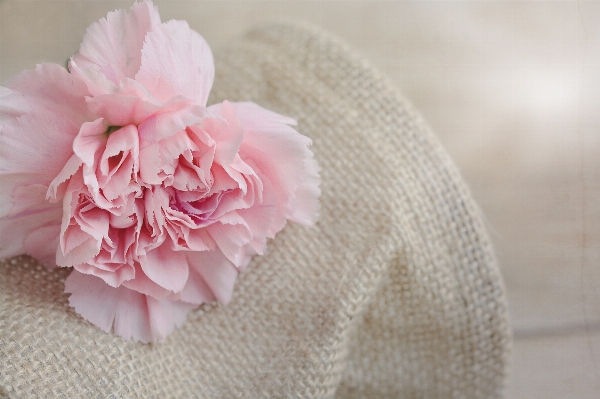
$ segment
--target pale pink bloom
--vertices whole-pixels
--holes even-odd
[[[318,167],[309,148],[311,140],[292,129],[296,121],[250,103],[224,103],[205,107],[214,76],[213,58],[208,44],[182,20],[162,23],[155,7],[149,1],[134,4],[130,11],[116,11],[88,28],[78,53],[71,58],[68,71],[56,64],[40,64],[35,70],[22,72],[0,89],[0,256],[5,257],[28,253],[48,265],[74,268],[65,283],[70,304],[84,317],[103,329],[127,338],[147,342],[163,338],[183,322],[188,312],[199,304],[212,301],[229,302],[237,275],[247,266],[252,256],[263,253],[268,238],[273,238],[289,220],[308,226],[316,222],[319,191]]]

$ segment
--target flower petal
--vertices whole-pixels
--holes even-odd
[[[190,29],[187,22],[173,20],[155,27],[152,31],[148,33],[142,50],[141,67],[135,78],[139,82],[143,84],[158,100],[165,102],[176,96],[183,96],[201,105],[206,105],[209,94],[214,78],[214,63],[212,53],[206,41],[196,32]]]
[[[195,305],[173,300],[158,300],[122,286],[117,288],[110,287],[100,278],[80,273],[74,270],[65,281],[65,292],[70,294],[69,303],[82,316],[106,332],[114,328],[114,333],[126,339],[131,339],[135,341],[149,342],[163,339],[184,322],[187,315]]]
[[[185,255],[181,252],[172,250],[167,242],[152,250],[147,252],[145,256],[139,258],[139,262],[145,274],[154,282],[164,288],[176,292],[180,292],[184,287],[188,277],[189,271],[188,264]]]
[[[13,121],[18,117],[28,112],[32,109],[32,104],[27,101],[26,97],[22,94],[0,85],[0,125]]]
[[[35,181],[46,181],[48,185],[52,179],[57,176],[72,154],[72,142],[77,133],[79,127],[74,126],[61,116],[44,109],[37,109],[20,117],[13,123],[6,124],[1,127],[0,142],[0,174],[2,178],[0,186],[4,186],[5,182],[4,176],[18,176]]]
[[[190,282],[182,294],[182,300],[198,303],[198,301],[212,296],[222,303],[227,304],[231,299],[235,282],[239,273],[237,268],[219,251],[205,251],[201,252],[191,252],[185,253],[190,266]],[[197,281],[202,281],[210,288],[212,295],[207,294],[203,285]],[[201,276],[201,280],[197,278]]]
[[[56,202],[63,198],[70,178],[77,173],[80,169],[83,163],[77,155],[73,154],[67,162],[61,171],[56,177],[50,184],[48,188],[46,198],[52,202]]]
[[[140,68],[142,57],[141,52],[147,33],[160,24],[160,17],[156,8],[150,1],[135,2],[130,11],[118,10],[108,13],[107,17],[89,26],[84,36],[78,53],[74,55],[73,59],[80,68],[89,68],[100,71],[115,84],[123,78],[133,78]]]
[[[160,286],[154,282],[146,275],[138,262],[134,262],[135,278],[123,282],[123,286],[138,292],[160,300],[165,299],[172,299],[173,295],[173,292]]]
[[[14,204],[12,195],[21,186],[28,186],[34,184],[40,184],[48,187],[53,179],[59,174],[72,155],[72,142],[78,130],[69,120],[42,107],[38,107],[25,114],[0,126],[0,217],[6,215]]]
[[[10,209],[10,213],[0,219],[0,258],[8,257],[26,253],[30,254],[49,266],[55,266],[55,257],[60,229],[60,221],[62,213],[62,204],[50,204],[45,201],[46,186],[38,184],[28,186],[18,187],[12,195],[12,201],[15,205]]]
[[[172,103],[166,104],[162,104],[152,96],[145,87],[135,80],[128,78],[121,80],[117,86],[110,82],[103,82],[102,75],[98,78],[91,76],[88,80],[88,86],[95,82],[97,84],[90,90],[94,90],[94,96],[86,98],[89,110],[95,114],[105,119],[108,125],[117,126],[123,126],[131,124],[138,125],[149,117],[165,108],[173,108]],[[176,99],[172,102],[183,102],[185,101]],[[77,69],[74,69],[73,73],[77,73]],[[188,104],[190,100],[185,100]],[[86,72],[90,73],[89,69]]]
[[[291,207],[292,211],[290,216],[290,220],[299,224],[308,226],[313,225],[317,221],[319,214],[319,199],[321,192],[319,186],[320,181],[319,172],[319,166],[314,158],[306,158],[304,163],[305,167],[305,175],[303,180],[296,190],[294,196]]]
[[[98,265],[103,267],[102,268],[92,264],[91,263],[84,263],[74,266],[74,269],[84,274],[92,275],[101,278],[104,282],[112,287],[118,287],[125,281],[132,280],[135,276],[135,270],[133,266],[128,264],[115,265],[115,270],[107,270],[106,264]]]
[[[36,228],[28,235],[23,244],[23,252],[35,258],[40,262],[50,268],[56,266],[56,249],[59,245],[60,225],[60,215],[55,211],[55,218],[48,218],[51,220],[44,225]],[[37,223],[39,223],[39,218],[37,218]]]
[[[192,104],[189,100],[178,98],[174,98],[172,101],[151,116],[147,118],[138,127],[140,137],[143,142],[153,143],[171,137],[184,129],[201,121],[207,114],[206,107]]]
[[[21,94],[30,105],[30,110],[43,108],[49,110],[54,114],[54,118],[59,118],[69,122],[73,127],[68,131],[63,133],[72,133],[73,129],[77,130],[80,124],[89,119],[90,114],[86,104],[85,97],[90,95],[86,85],[82,80],[71,74],[64,68],[56,64],[48,63],[37,64],[35,70],[27,70],[8,80],[5,85],[13,91]]]
[[[61,212],[55,208],[48,208],[37,213],[33,213],[23,217],[17,218],[0,218],[0,258],[4,258],[11,257],[26,253],[36,258],[49,266],[55,266],[56,249],[58,245],[58,236],[60,232],[60,223],[56,223],[57,217],[60,221]],[[33,245],[26,245],[29,239],[29,243],[34,243],[41,234],[43,238],[44,247],[37,247]],[[52,228],[42,230],[42,227],[47,224]]]
[[[140,140],[140,176],[143,182],[150,184],[161,184],[167,175],[163,172],[170,170],[172,174],[174,170],[172,163],[174,153],[181,144],[179,137],[173,137],[180,133],[185,137],[185,128],[202,120],[206,113],[206,108],[199,106],[184,106],[188,104],[173,104],[173,107],[162,110],[146,120],[138,128]],[[186,137],[185,142],[190,143]]]
[[[212,106],[208,108],[211,111],[218,110],[217,117],[212,117],[206,118],[203,122],[203,128],[217,144],[215,155],[215,161],[221,165],[229,172],[227,167],[234,162],[239,151],[244,137],[244,129],[236,113],[236,107],[227,101],[225,101],[217,108]]]
[[[220,218],[219,222],[209,225],[207,230],[219,248],[223,253],[234,265],[239,267],[243,264],[245,252],[243,249],[244,246],[252,241],[252,234],[244,220],[235,212],[230,213]]]
[[[96,171],[99,175],[98,180],[104,195],[109,201],[115,199],[124,193],[134,177],[136,177],[139,169],[139,140],[136,127],[132,125],[128,125],[116,131],[109,136],[106,143],[106,147],[99,161]],[[119,164],[113,165],[116,161]]]
[[[199,305],[205,303],[213,302],[217,300],[212,290],[208,284],[198,272],[192,267],[190,267],[190,272],[189,277],[184,288],[180,294],[180,300],[191,304]]]
[[[277,198],[277,205],[284,210],[286,217],[296,222],[307,225],[313,224],[318,214],[318,199],[320,195],[318,166],[309,147],[312,143],[310,138],[302,135],[290,126],[295,124],[294,120],[263,108],[252,102],[234,103],[237,114],[244,128],[244,140],[240,149],[240,157],[245,161],[251,163],[261,172],[261,179],[264,177],[270,181]],[[216,112],[222,106],[217,105],[209,107],[210,112]]]
[[[149,318],[150,329],[153,335],[154,340],[161,340],[173,332],[176,327],[180,327],[184,322],[189,312],[197,306],[195,305],[176,300],[159,300],[146,295],[147,306]],[[115,319],[115,333],[124,336],[130,327],[130,322],[128,317]]]

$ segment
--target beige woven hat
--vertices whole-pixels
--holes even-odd
[[[313,151],[321,167],[322,182],[321,213],[317,226],[309,229],[290,224],[269,245],[265,256],[255,258],[245,273],[241,275],[229,306],[205,306],[191,313],[184,325],[160,344],[136,344],[101,331],[69,309],[63,283],[69,270],[47,271],[30,258],[20,257],[0,263],[0,397],[222,398],[493,398],[502,396],[510,345],[505,297],[500,275],[478,210],[451,160],[416,112],[381,75],[339,41],[313,28],[273,26],[253,31],[228,48],[215,51],[217,74],[210,102],[250,100],[299,120],[298,130],[314,139]]]

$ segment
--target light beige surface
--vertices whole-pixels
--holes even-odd
[[[267,20],[307,20],[342,37],[385,72],[424,115],[457,163],[487,216],[508,289],[516,338],[511,398],[562,397],[597,398],[600,392],[600,344],[596,336],[600,323],[600,111],[600,4],[596,2],[431,2],[427,3],[350,1],[324,2],[158,1],[163,18],[187,19],[213,45],[225,44],[250,27]],[[125,6],[128,2],[92,1],[0,1],[0,76],[2,80],[41,61],[62,62],[75,51],[86,26],[114,8]]]

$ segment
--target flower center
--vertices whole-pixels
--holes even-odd
[[[108,136],[122,128],[122,126],[109,126],[106,131],[105,134]]]

